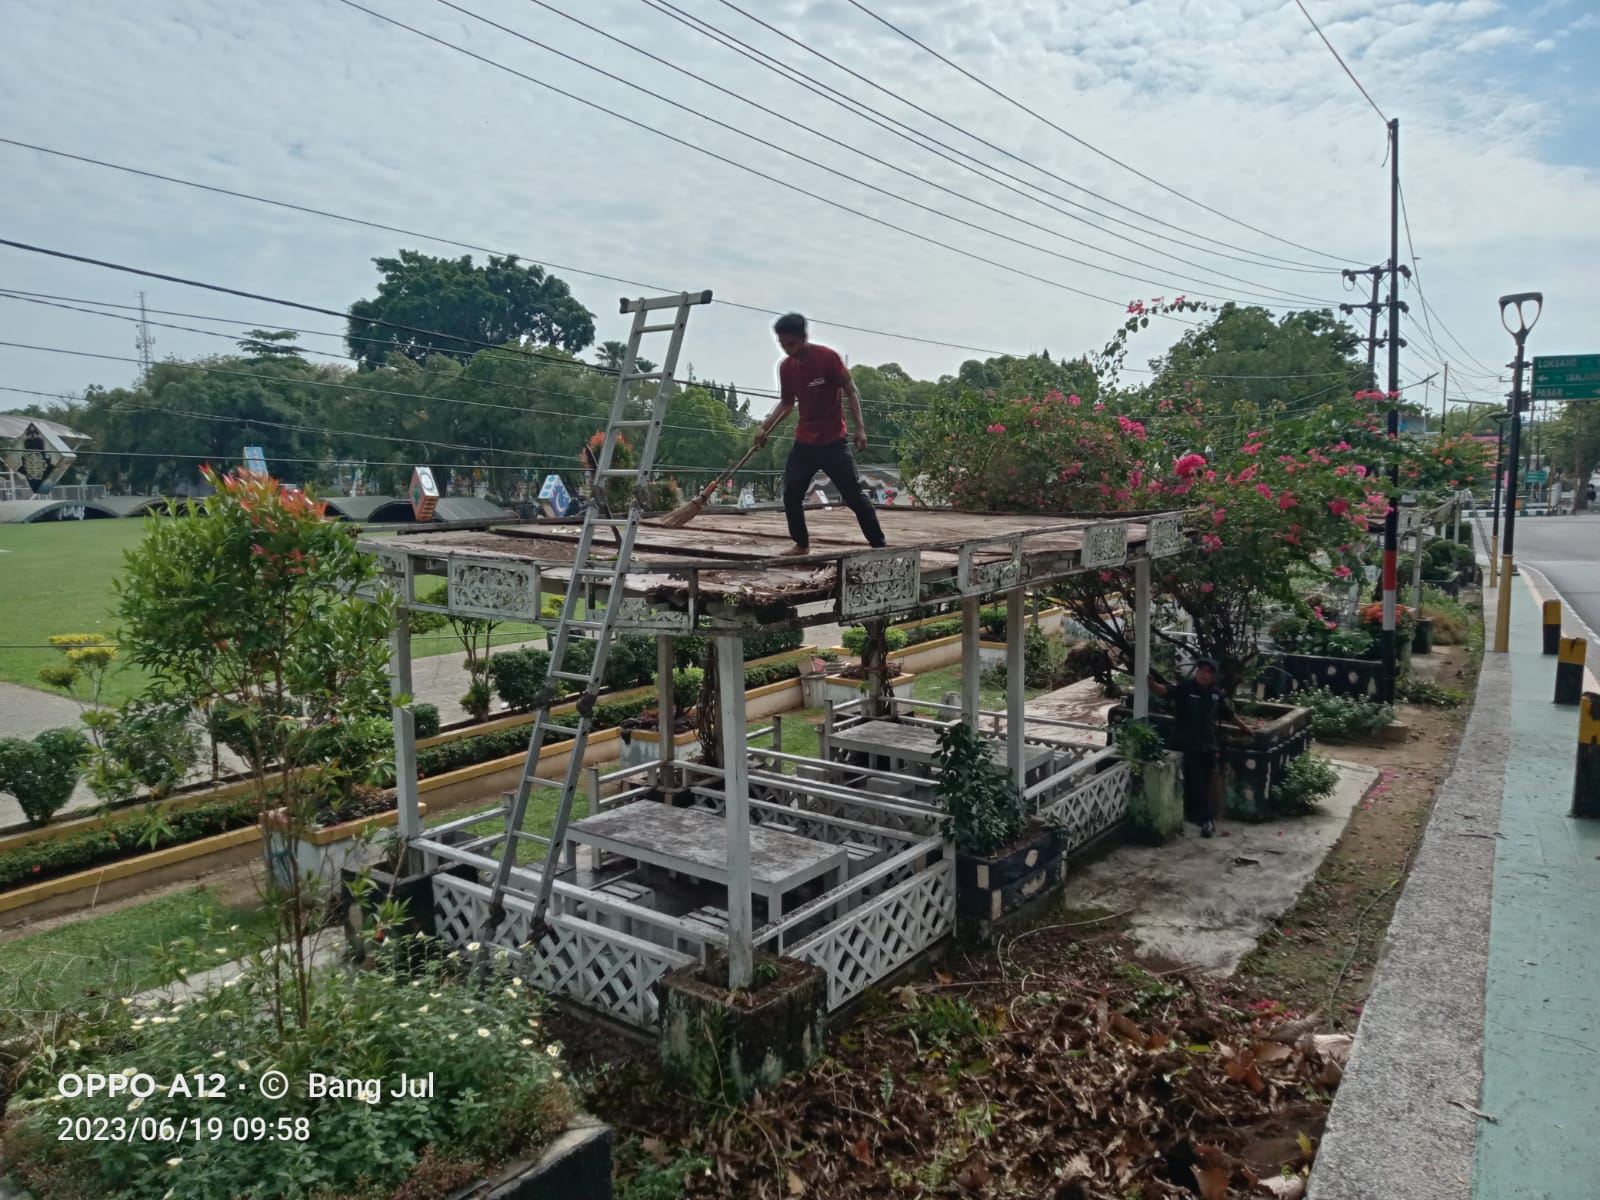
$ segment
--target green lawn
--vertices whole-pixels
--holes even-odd
[[[177,893],[111,913],[0,943],[0,1012],[27,1017],[67,1007],[87,991],[105,995],[128,995],[162,983],[155,948],[189,938],[202,950],[229,949],[229,958],[241,957],[269,940],[271,932],[271,916],[261,908],[235,909],[220,907],[208,893],[198,889]]]
[[[0,679],[39,688],[38,670],[60,659],[59,652],[48,648],[47,639],[52,634],[86,632],[115,637],[112,583],[121,566],[123,551],[135,545],[142,535],[144,522],[128,518],[12,525],[0,525],[0,613],[4,613],[4,634],[0,636]],[[142,691],[144,676],[136,667],[122,666],[108,678],[106,699],[116,704]]]
[[[913,698],[924,702],[941,702],[945,693],[952,692],[959,693],[961,688],[961,668],[959,664],[955,664],[918,675],[913,684]],[[1006,693],[1001,689],[980,684],[980,708],[990,711],[1004,711],[1007,701]],[[1043,689],[1024,688],[1025,695],[1029,700],[1043,693]]]

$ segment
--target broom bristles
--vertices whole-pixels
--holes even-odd
[[[672,511],[660,520],[659,524],[664,527],[671,528],[679,528],[685,526],[699,515],[705,504],[705,498],[697,495],[694,499]]]

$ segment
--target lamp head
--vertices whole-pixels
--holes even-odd
[[[1541,292],[1529,292],[1500,296],[1498,303],[1503,327],[1520,342],[1534,327],[1542,312],[1543,297]],[[1514,306],[1516,311],[1517,327],[1513,328],[1508,320],[1508,310]],[[1527,318],[1524,308],[1528,303],[1534,305],[1534,311],[1531,321]]]

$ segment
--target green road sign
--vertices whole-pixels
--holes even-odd
[[[1600,354],[1584,355],[1546,356],[1533,358],[1532,387],[1532,399],[1564,401],[1600,399]]]
[[[1548,469],[1541,468],[1527,471],[1524,476],[1524,482],[1530,485],[1544,485],[1548,480]]]

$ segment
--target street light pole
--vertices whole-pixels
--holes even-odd
[[[1504,538],[1500,568],[1494,653],[1508,652],[1512,581],[1514,570],[1514,537],[1517,493],[1517,462],[1520,439],[1521,418],[1526,402],[1522,389],[1526,339],[1542,313],[1542,293],[1531,292],[1504,296],[1499,299],[1500,313],[1503,326],[1514,338],[1517,354],[1513,364],[1512,401],[1510,406],[1511,434],[1508,474],[1506,484]],[[1514,329],[1507,320],[1507,313],[1514,306],[1519,324]],[[1536,305],[1532,321],[1527,320],[1523,307],[1527,302]]]
[[[1381,651],[1383,668],[1379,682],[1379,700],[1393,703],[1397,680],[1398,660],[1397,615],[1397,560],[1399,521],[1398,513],[1399,501],[1398,462],[1393,444],[1399,433],[1399,276],[1398,249],[1399,217],[1399,119],[1389,121],[1390,139],[1391,190],[1389,283],[1388,408],[1386,430],[1390,444],[1387,449],[1391,460],[1387,509],[1384,522],[1382,565],[1382,618]]]

